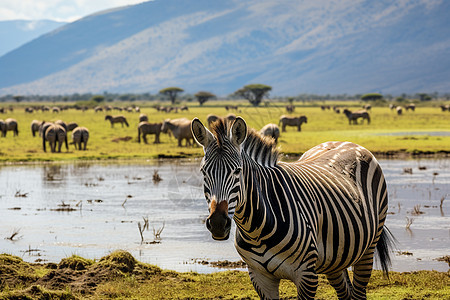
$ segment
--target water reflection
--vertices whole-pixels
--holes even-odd
[[[0,166],[0,251],[22,256],[28,261],[43,260],[58,262],[62,258],[75,254],[90,258],[99,258],[116,249],[128,250],[139,260],[179,271],[211,272],[219,270],[195,262],[199,260],[226,260],[235,261],[240,259],[234,248],[234,237],[222,242],[213,241],[204,224],[208,211],[203,193],[202,178],[199,172],[199,161],[166,161],[113,164],[99,163],[24,165]],[[450,160],[429,160],[413,161],[388,160],[380,161],[388,184],[389,200],[389,213],[386,223],[399,242],[399,251],[413,255],[395,255],[393,270],[404,271],[422,269],[448,270],[447,264],[434,259],[449,254],[450,210],[450,173]],[[164,225],[161,235],[161,243],[152,243],[155,239],[154,233]],[[143,224],[148,219],[148,225],[141,235],[137,223]],[[14,240],[3,239],[14,233],[19,228],[19,233]],[[155,172],[161,177],[162,181],[154,182]],[[16,197],[16,192],[26,193],[27,197]],[[30,247],[41,251],[25,252]],[[405,173],[403,168],[411,168],[411,173]],[[407,218],[412,221],[407,229]],[[424,213],[415,214],[415,209]]]

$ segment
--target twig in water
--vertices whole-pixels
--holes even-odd
[[[413,222],[414,219],[412,217],[411,219],[407,217],[406,218],[406,224],[407,222],[406,226],[406,230],[410,231],[411,230],[410,227]]]
[[[155,242],[157,240],[161,240],[161,234],[165,226],[165,222],[163,222],[163,226],[157,230],[155,230],[154,226],[153,228],[153,232]]]
[[[438,172],[434,172],[433,174],[432,183],[434,186],[436,176],[440,174]]]
[[[13,241],[15,241],[21,238],[21,237],[18,236],[19,232],[20,234],[20,229],[14,229],[12,234],[8,237],[5,237],[5,239]]]
[[[27,197],[29,193],[21,193],[21,192],[20,190],[16,190],[15,197]]]
[[[155,184],[160,182],[162,179],[159,174],[158,171],[159,170],[154,170],[153,179],[153,181]]]
[[[144,223],[143,230],[144,232],[147,228],[148,231],[149,225],[148,216],[145,218],[144,216],[143,219]]]
[[[441,216],[444,216],[443,208],[443,204],[445,200],[447,195],[446,195],[442,197],[441,196],[440,203],[440,210]]]
[[[420,210],[421,206],[422,205],[418,204],[414,206],[414,209],[412,213],[411,214],[416,216],[419,215],[424,214],[424,212]]]
[[[142,226],[140,222],[138,222],[138,227],[141,238],[141,245],[144,241],[143,231],[145,230]]]

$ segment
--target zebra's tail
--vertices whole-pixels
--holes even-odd
[[[388,272],[391,266],[391,253],[396,243],[396,239],[395,238],[386,226],[384,226],[383,230],[376,245],[377,255],[381,265],[381,268],[385,277],[389,279],[389,275]]]

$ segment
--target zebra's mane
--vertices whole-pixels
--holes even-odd
[[[274,140],[268,137],[263,136],[257,131],[252,128],[248,128],[247,137],[241,146],[243,151],[253,160],[257,163],[263,166],[270,167],[276,166],[280,156],[280,152]],[[232,122],[228,122],[223,120],[218,120],[211,125],[211,131],[216,138],[219,148],[223,148],[224,144],[231,143],[230,134],[230,130]]]

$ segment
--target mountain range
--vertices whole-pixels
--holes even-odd
[[[0,94],[56,94],[118,92],[142,92],[157,93],[160,89],[171,86],[180,87],[191,94],[203,89],[219,95],[227,95],[249,83],[261,83],[273,86],[272,95],[296,95],[302,93],[327,94],[346,93],[350,94],[374,92],[396,94],[422,92],[450,92],[450,1],[428,0],[383,1],[325,0],[308,1],[290,0],[155,0],[131,6],[122,7],[93,14],[43,35],[0,57]]]

